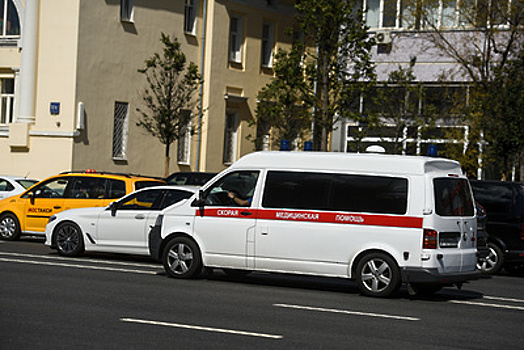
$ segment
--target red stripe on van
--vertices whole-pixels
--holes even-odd
[[[396,215],[366,214],[360,214],[340,212],[321,212],[309,211],[287,210],[261,209],[241,208],[234,207],[232,208],[205,208],[203,211],[197,210],[196,215],[201,215],[211,217],[226,217],[252,219],[273,220],[309,222],[330,223],[364,225],[411,228],[422,228],[423,219],[419,217],[412,217]]]

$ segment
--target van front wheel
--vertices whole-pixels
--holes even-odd
[[[357,266],[356,273],[357,280],[360,292],[364,295],[376,297],[388,297],[399,290],[401,282],[399,268],[393,259],[387,255],[382,253],[371,253],[364,256],[359,262]]]
[[[162,257],[162,259],[165,271],[172,277],[184,279],[198,277],[202,270],[202,262],[199,248],[190,238],[179,236],[181,237],[176,237],[169,241],[165,247]]]

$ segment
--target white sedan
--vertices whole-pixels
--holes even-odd
[[[199,189],[190,187],[172,186],[157,186],[138,190],[124,197],[104,208],[84,208],[67,210],[54,215],[50,218],[45,231],[46,239],[45,244],[58,251],[59,255],[70,256],[77,256],[87,251],[133,254],[138,255],[149,255],[148,240],[148,234],[161,210],[170,206],[179,205],[196,193]]]
[[[18,176],[8,176],[0,175],[0,199],[6,198],[23,192],[28,188],[39,182],[36,180]]]

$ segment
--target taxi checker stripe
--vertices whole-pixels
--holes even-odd
[[[422,228],[423,219],[420,217],[415,217],[396,215],[366,214],[359,214],[343,212],[325,212],[305,211],[243,208],[205,208],[203,211],[197,210],[196,215],[201,215],[209,217],[225,217],[249,219],[277,220],[288,221],[331,223],[379,226],[411,228]],[[252,215],[244,215],[247,211]]]

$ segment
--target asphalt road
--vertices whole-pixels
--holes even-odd
[[[360,296],[355,282],[345,280],[262,274],[252,274],[245,278],[232,280],[219,271],[196,280],[177,280],[167,277],[161,266],[145,258],[105,254],[93,254],[78,258],[62,258],[43,244],[42,240],[26,238],[16,242],[0,242],[0,349],[77,349],[81,348],[174,349],[358,349],[441,349],[445,348],[470,349],[524,349],[524,277],[500,275],[471,282],[461,289],[446,288],[430,298],[411,298],[405,290],[392,299],[377,299]]]

